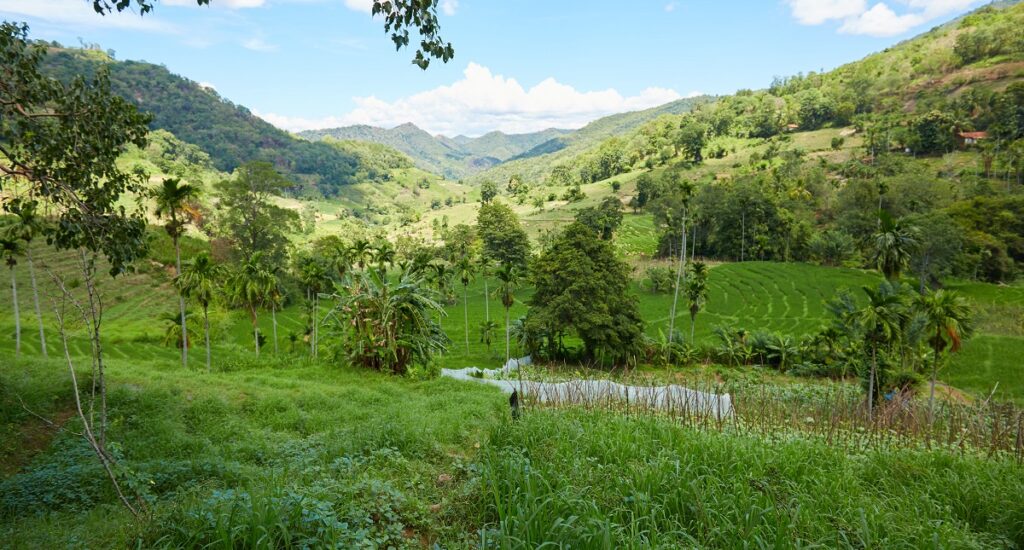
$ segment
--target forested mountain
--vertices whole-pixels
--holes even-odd
[[[507,134],[495,131],[476,138],[459,135],[453,138],[439,135],[433,136],[410,122],[390,129],[364,125],[305,131],[298,135],[314,141],[327,137],[343,140],[369,141],[390,146],[411,156],[420,168],[444,175],[449,178],[458,179],[500,163],[525,152],[536,146],[569,132],[568,130],[549,129],[538,132],[523,134]]]
[[[253,115],[247,108],[234,104],[218,95],[216,91],[172,73],[162,66],[143,62],[114,60],[101,51],[69,49],[53,47],[45,61],[45,70],[61,79],[69,79],[75,75],[93,76],[100,67],[108,68],[113,90],[153,116],[150,128],[167,130],[183,141],[197,146],[208,153],[216,169],[229,172],[239,165],[252,160],[270,161],[293,181],[318,190],[326,196],[337,195],[337,187],[353,183],[360,169],[358,157],[340,148],[299,139]]]

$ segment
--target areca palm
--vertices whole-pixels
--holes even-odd
[[[884,210],[880,215],[881,227],[873,238],[874,243],[873,262],[888,280],[893,281],[898,279],[903,269],[907,267],[913,252],[918,244],[916,227],[908,226],[900,221],[894,221]]]
[[[175,285],[183,296],[199,303],[203,311],[207,371],[211,371],[211,348],[210,344],[209,307],[215,295],[218,281],[224,272],[222,266],[215,264],[206,253],[197,256],[185,265],[180,275],[175,278]]]
[[[950,354],[960,350],[963,339],[970,336],[973,330],[970,308],[965,300],[955,292],[940,289],[934,292],[918,296],[915,305],[918,311],[925,317],[925,334],[930,334],[929,343],[933,350],[929,402],[929,424],[933,419],[936,379],[941,354],[948,348]]]
[[[20,355],[21,343],[21,334],[19,306],[17,292],[17,282],[15,270],[17,263],[17,257],[23,253],[24,249],[23,242],[19,239],[13,238],[6,235],[0,235],[0,259],[4,259],[10,271],[11,277],[11,281],[13,312],[15,323],[15,355],[16,359]]]
[[[687,283],[686,290],[686,294],[689,304],[689,309],[691,320],[691,346],[694,342],[695,326],[695,320],[697,315],[706,303],[708,290],[707,285],[708,269],[706,264],[702,262],[693,262],[691,269],[691,276]]]
[[[199,193],[198,187],[185,183],[176,178],[163,179],[162,184],[150,192],[155,204],[154,214],[159,218],[166,218],[165,229],[172,240],[175,251],[175,277],[180,276],[182,270],[180,246],[180,238],[184,231],[185,226],[191,221],[191,215],[193,211],[193,204]],[[188,338],[186,322],[185,297],[179,293],[179,305],[182,336],[184,344],[181,348],[183,366],[187,367],[188,355]]]
[[[877,357],[879,348],[898,339],[908,316],[905,299],[899,288],[888,282],[883,282],[877,290],[864,286],[864,290],[868,297],[868,304],[857,313],[857,321],[863,328],[868,343],[871,349],[872,359],[868,388],[868,413],[869,419],[873,419],[873,406],[877,384],[877,372],[878,364]]]
[[[488,275],[490,274],[493,264],[491,260],[484,255],[481,255],[477,263],[477,269],[483,279],[484,287],[485,322],[490,322],[489,309],[490,295],[488,285]]]
[[[317,343],[319,323],[319,296],[330,284],[330,278],[327,272],[329,263],[337,268],[339,259],[331,258],[326,263],[311,255],[302,255],[297,258],[295,265],[296,276],[306,288],[307,305],[309,316],[310,352],[312,357],[316,357],[318,348]],[[345,267],[339,271],[342,277],[347,270],[348,264],[347,260],[340,260]]]
[[[396,251],[389,241],[381,241],[375,248],[373,252],[373,260],[376,264],[382,275],[386,275],[388,267],[394,264],[396,257]]]
[[[518,289],[521,283],[521,275],[519,269],[515,266],[508,264],[504,264],[494,273],[499,281],[499,287],[497,291],[505,311],[506,359],[505,357],[506,365],[510,357],[510,328],[509,315],[510,309],[515,302],[515,293]]]
[[[348,256],[350,261],[359,267],[360,270],[364,270],[367,264],[372,260],[374,252],[372,245],[366,239],[360,239],[355,241],[348,251]]]
[[[464,323],[466,352],[469,353],[469,338],[468,315],[468,286],[475,276],[475,268],[474,264],[468,256],[463,256],[457,263],[455,267],[456,276],[458,277],[463,287]]]
[[[34,270],[34,263],[31,248],[32,241],[45,230],[46,224],[43,218],[38,212],[38,203],[34,201],[22,202],[16,201],[8,206],[14,216],[10,218],[4,229],[5,237],[17,239],[24,242],[24,251],[29,271],[34,305],[39,331],[41,353],[44,357],[48,356],[43,319],[42,317],[37,282]]]
[[[251,256],[232,273],[227,282],[228,294],[232,302],[239,307],[243,307],[249,312],[253,331],[255,351],[258,357],[260,350],[258,327],[258,310],[267,304],[268,294],[273,284],[274,274],[264,266],[264,259],[262,253],[258,252]]]

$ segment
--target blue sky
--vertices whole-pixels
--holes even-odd
[[[738,1],[688,0],[441,0],[442,36],[454,44],[457,57],[446,65],[436,61],[424,72],[410,63],[412,51],[395,51],[380,22],[368,15],[372,0],[212,0],[212,7],[196,7],[193,0],[160,0],[154,12],[142,18],[134,14],[100,17],[92,13],[87,0],[0,0],[0,18],[28,21],[33,36],[75,45],[80,39],[115,50],[117,57],[163,64],[176,73],[216,88],[220,94],[289,130],[366,123],[389,127],[409,120],[434,133],[478,135],[495,129],[511,132],[535,131],[546,127],[577,127],[605,114],[649,107],[697,92],[719,94],[767,86],[773,76],[833,68],[914,35],[982,4],[979,0],[751,0]]]

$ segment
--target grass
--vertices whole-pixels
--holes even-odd
[[[1017,497],[1024,489],[1024,479],[1013,463],[987,464],[976,459],[924,451],[892,451],[849,454],[797,437],[769,443],[752,436],[697,432],[665,422],[592,411],[531,412],[521,423],[498,425],[482,462],[488,503],[483,517],[494,527],[490,534],[497,548],[565,547],[610,548],[852,547],[867,548],[998,548],[1024,545],[1024,503]]]
[[[265,367],[216,374],[184,371],[173,360],[152,362],[110,360],[112,434],[131,479],[152,497],[151,517],[138,526],[120,509],[78,438],[66,432],[57,435],[52,446],[35,455],[20,474],[0,481],[0,537],[13,548],[66,546],[75,542],[88,547],[114,547],[163,545],[188,546],[216,541],[215,531],[192,513],[201,510],[216,515],[229,488],[258,500],[300,494],[307,502],[337,500],[321,512],[365,534],[362,540],[344,539],[354,544],[417,546],[420,538],[458,543],[475,526],[460,519],[470,498],[461,487],[470,453],[485,440],[487,429],[505,414],[504,398],[494,388],[442,379],[418,382],[345,369],[303,364],[294,358],[284,367]],[[12,395],[19,394],[29,407],[47,416],[68,407],[69,388],[60,362],[33,360],[16,364],[0,361],[0,419],[13,426],[33,421]],[[452,477],[452,483],[436,481],[442,474]],[[290,528],[301,533],[301,521]]]

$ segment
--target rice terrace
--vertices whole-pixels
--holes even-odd
[[[0,0],[0,246],[7,291],[0,293],[0,548],[909,548],[1024,548],[1024,4],[1014,1],[849,2],[790,0],[723,5],[678,1],[628,4],[403,0]]]

